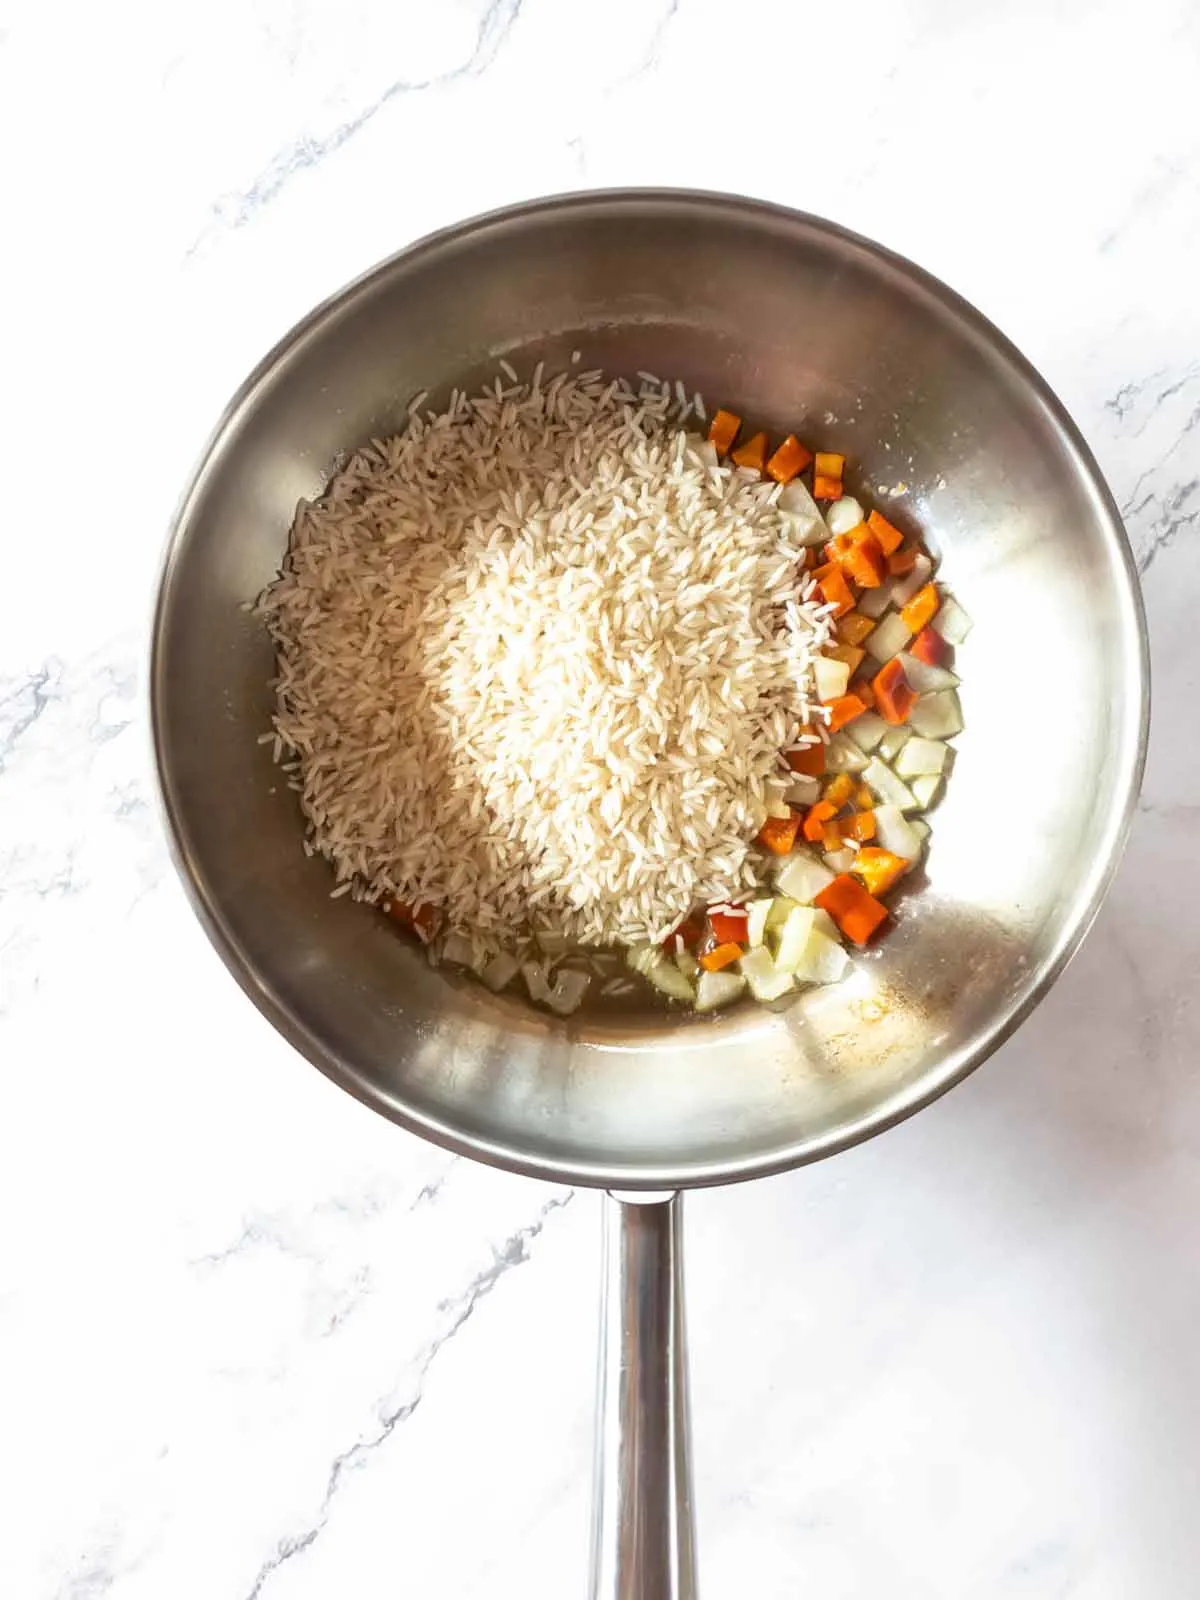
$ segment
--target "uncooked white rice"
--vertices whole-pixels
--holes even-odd
[[[639,389],[592,372],[544,378],[540,365],[530,383],[454,396],[445,413],[411,414],[403,434],[367,445],[344,463],[319,501],[299,503],[283,573],[258,602],[278,649],[276,733],[284,755],[297,757],[310,844],[334,865],[338,886],[364,899],[434,905],[445,929],[505,943],[537,926],[589,944],[662,938],[694,904],[735,897],[756,881],[762,864],[751,842],[790,778],[781,755],[811,718],[811,660],[828,635],[827,609],[795,599],[803,530],[777,507],[778,487],[702,461],[677,423],[693,403],[647,373]]]

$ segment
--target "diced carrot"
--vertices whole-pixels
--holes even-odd
[[[885,554],[889,555],[898,549],[903,542],[904,534],[877,511],[873,510],[867,518],[868,526]]]
[[[811,546],[806,548],[801,559],[801,566],[802,570],[811,572],[818,566],[818,553],[815,546]]]
[[[699,957],[699,963],[706,971],[716,972],[738,960],[742,954],[742,947],[738,943],[728,942],[719,945]]]
[[[897,658],[891,658],[874,678],[873,683],[879,713],[890,723],[899,725],[906,722],[918,697],[908,684],[903,667]]]
[[[841,849],[844,842],[839,822],[835,821],[827,822],[822,826],[821,841],[823,848],[830,853]]]
[[[866,809],[862,809],[841,820],[839,824],[843,839],[853,839],[861,843],[876,837],[876,821],[872,802]]]
[[[856,538],[850,533],[838,536],[832,541],[834,557],[849,577],[862,588],[875,588],[881,584],[885,569],[885,558],[876,540],[868,533],[862,538]]]
[[[931,627],[925,626],[909,646],[910,653],[925,664],[937,666],[943,663],[949,654],[950,646],[943,636]]]
[[[843,497],[843,485],[840,477],[836,478],[820,475],[816,475],[814,479],[813,495],[815,499],[837,500]]]
[[[786,855],[792,850],[802,819],[798,813],[793,812],[789,819],[768,816],[757,837],[757,842],[766,849],[778,855]]]
[[[834,807],[834,814],[847,804],[854,790],[854,780],[848,773],[841,773],[832,778],[826,787],[822,796],[823,800]]]
[[[865,652],[861,647],[839,643],[822,646],[822,654],[847,665],[851,674],[857,671],[865,657]]]
[[[894,551],[887,556],[887,568],[890,575],[897,576],[907,575],[914,568],[916,560],[916,551],[910,548],[905,548]]]
[[[837,731],[865,712],[867,708],[857,693],[851,692],[827,703],[829,711],[828,729],[832,733]]]
[[[826,761],[826,746],[820,742],[787,751],[787,760],[790,770],[803,776],[818,777],[824,776]]]
[[[867,784],[860,782],[856,789],[853,802],[856,808],[861,811],[872,811],[875,803],[872,791]]]
[[[873,897],[857,879],[847,874],[841,874],[815,896],[814,903],[829,914],[846,937],[856,944],[864,946],[887,915],[886,907]]]
[[[840,617],[854,608],[854,597],[849,588],[841,568],[835,563],[830,563],[814,572],[823,604],[833,604],[836,608],[833,616]]]
[[[810,842],[817,843],[821,842],[824,824],[834,818],[837,808],[825,800],[816,802],[809,810],[803,824],[804,837]]]
[[[767,434],[760,431],[731,453],[731,459],[737,466],[753,470],[761,473],[765,466],[768,448]]]
[[[413,905],[396,900],[386,904],[386,914],[402,926],[420,935],[429,936],[436,926],[437,916],[433,907],[427,904]]]
[[[766,462],[766,471],[769,477],[782,484],[786,484],[799,474],[813,459],[812,453],[801,444],[794,435],[789,434]]]
[[[860,646],[876,625],[873,620],[856,611],[849,614],[839,620],[836,626],[837,637],[842,643],[853,646]]]
[[[861,878],[870,894],[878,896],[887,892],[910,865],[909,861],[885,849],[874,847],[864,847],[857,852],[852,871]]]
[[[722,456],[730,451],[741,425],[740,416],[719,408],[713,417],[708,432],[708,439]]]
[[[818,476],[839,479],[843,478],[846,455],[832,452],[817,452],[814,459],[814,473]]]
[[[850,687],[849,692],[856,694],[864,703],[867,709],[874,709],[877,703],[875,693],[870,681],[866,678],[862,678],[855,681]]]
[[[706,926],[699,916],[692,914],[685,918],[662,943],[663,948],[673,952],[676,948],[676,939],[682,939],[685,949],[694,950],[704,936]]]
[[[745,942],[748,930],[748,919],[744,910],[736,909],[729,912],[709,912],[709,919],[714,936],[720,944],[731,942]]]
[[[901,617],[911,633],[918,634],[930,623],[936,614],[940,604],[940,598],[935,583],[929,582],[902,608]]]

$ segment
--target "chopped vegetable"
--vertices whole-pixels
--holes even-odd
[[[814,476],[840,478],[844,475],[845,458],[844,454],[818,451],[814,459]]]
[[[880,760],[873,758],[864,773],[864,779],[883,804],[897,806],[902,810],[915,809],[916,802],[908,787]],[[877,827],[879,821],[877,806]]]
[[[709,919],[713,935],[719,945],[730,942],[742,943],[746,941],[748,919],[746,910],[740,908],[729,911],[710,911]]]
[[[940,774],[927,774],[916,777],[911,784],[911,789],[920,809],[927,810],[934,804],[941,786],[942,778]]]
[[[761,473],[765,466],[768,448],[768,440],[765,432],[758,432],[742,445],[731,452],[731,459],[738,467]]]
[[[854,599],[840,566],[833,561],[819,568],[813,574],[820,592],[822,603],[835,605],[834,617],[839,617],[854,609]]]
[[[946,739],[954,736],[962,731],[963,723],[959,698],[954,688],[922,695],[912,713],[911,724],[914,731],[924,737]]]
[[[813,546],[824,543],[828,535],[827,524],[803,482],[794,480],[782,489],[777,504],[779,510],[795,520],[799,537],[806,546]]]
[[[797,806],[805,809],[819,799],[819,781],[815,778],[798,775],[793,777],[784,797],[790,806]]]
[[[931,626],[926,626],[917,635],[910,647],[913,656],[926,665],[937,666],[944,664],[949,655],[950,647],[945,639]]]
[[[872,631],[876,623],[858,611],[847,614],[836,623],[836,631],[839,641],[849,646],[859,646]]]
[[[543,962],[531,961],[522,964],[520,969],[530,997],[535,1002],[544,1004],[548,1002],[552,992],[547,979],[547,968]]]
[[[898,658],[911,687],[921,695],[955,687],[960,680],[947,667],[925,663],[909,651],[901,653]]]
[[[839,825],[843,838],[861,843],[869,841],[876,836],[876,821],[873,809],[859,810],[841,821]]]
[[[681,974],[691,982],[695,982],[701,969],[698,959],[689,951],[685,949],[676,949],[673,954],[672,958]]]
[[[816,897],[816,904],[829,913],[844,935],[857,945],[864,946],[887,916],[887,909],[869,893],[863,885],[847,873],[842,873]]]
[[[877,511],[873,510],[867,518],[868,527],[885,554],[889,555],[898,549],[903,542],[903,533]]]
[[[715,972],[705,971],[700,974],[696,991],[695,1009],[699,1012],[708,1012],[729,1004],[741,996],[746,987],[746,980],[739,974],[722,971]]]
[[[818,475],[814,477],[814,497],[818,499],[834,500],[841,499],[843,492],[843,484],[841,478],[834,478]]]
[[[760,898],[749,903],[747,907],[747,922],[746,941],[752,948],[764,943],[767,922],[773,903],[771,898]]]
[[[869,710],[855,720],[849,730],[849,737],[867,754],[875,748],[888,730],[889,724],[875,712]]]
[[[842,773],[833,778],[827,785],[822,798],[835,808],[835,813],[843,808],[849,801],[854,791],[855,785],[853,780],[849,775]]]
[[[733,941],[720,944],[699,957],[701,967],[707,972],[719,971],[739,960],[743,954],[741,945]]]
[[[887,569],[890,575],[896,577],[903,576],[911,572],[915,564],[916,554],[914,550],[905,548],[893,552],[887,558]]]
[[[779,930],[778,946],[774,958],[777,969],[794,974],[801,960],[813,929],[816,912],[811,906],[794,906]]]
[[[910,637],[911,633],[900,614],[893,612],[882,620],[866,641],[866,651],[881,663],[889,660],[905,647]]]
[[[789,809],[788,818],[768,817],[764,823],[757,837],[757,842],[772,853],[782,856],[789,854],[793,847],[801,824],[801,817]]]
[[[801,444],[794,435],[789,434],[765,463],[766,474],[781,484],[787,484],[801,472],[812,460],[812,453]]]
[[[787,920],[787,916],[797,903],[791,896],[781,894],[776,896],[771,903],[771,908],[767,918],[767,930],[768,936],[776,940],[779,931]]]
[[[720,455],[725,455],[730,451],[741,425],[741,418],[735,414],[720,408],[712,418],[708,433],[708,438]]]
[[[826,913],[819,911],[814,916],[814,923],[794,973],[795,981],[819,984],[828,984],[840,981],[849,965],[849,956],[837,937],[837,929]]]
[[[823,799],[811,807],[803,823],[803,831],[805,839],[811,842],[818,843],[822,841],[824,824],[834,818],[837,808]]]
[[[810,903],[831,880],[831,873],[808,852],[798,852],[782,865],[776,876],[776,886],[781,894],[800,904]]]
[[[549,1008],[560,1015],[568,1015],[574,1012],[582,1002],[591,981],[590,975],[584,972],[564,969],[559,971],[545,1001]]]
[[[826,852],[824,859],[826,865],[833,874],[841,874],[849,871],[855,858],[855,851],[851,848],[846,847]]]
[[[858,501],[852,497],[842,497],[828,508],[825,519],[831,533],[836,536],[847,533],[862,524],[863,520],[862,508]]]
[[[914,827],[895,805],[882,805],[876,808],[877,838],[878,845],[896,855],[908,860],[914,860],[920,854],[921,840]]]
[[[881,761],[890,764],[894,762],[900,750],[911,736],[913,731],[911,726],[889,726],[887,732],[878,747],[877,753]]]
[[[892,599],[897,608],[903,608],[931,578],[932,565],[928,557],[922,553],[918,553],[915,558],[912,570],[906,575],[892,581]]]
[[[963,608],[952,598],[946,598],[933,626],[952,645],[958,645],[964,642],[972,628],[971,620]]]
[[[386,904],[384,908],[387,915],[411,931],[416,932],[426,943],[431,936],[437,923],[437,914],[432,906],[422,904],[415,906],[396,900]]]
[[[642,944],[629,947],[626,953],[626,960],[629,966],[642,975],[655,988],[672,998],[691,1002],[694,994],[692,984],[679,969],[675,962],[654,946]]]
[[[479,974],[481,979],[488,988],[497,993],[506,988],[520,970],[520,962],[509,951],[500,951],[485,964]]]
[[[907,720],[917,700],[916,692],[908,684],[903,667],[898,660],[892,659],[886,663],[871,682],[880,714],[890,723],[899,724]]]
[[[901,615],[911,634],[919,634],[932,620],[941,604],[936,585],[932,582],[927,582],[903,607]]]
[[[853,870],[862,880],[871,895],[878,896],[886,893],[911,865],[911,861],[882,848],[866,846],[857,853]]]
[[[854,798],[854,805],[860,810],[871,810],[874,804],[873,797],[868,785],[861,781],[857,787]]]
[[[764,945],[741,956],[740,969],[748,984],[752,995],[759,1001],[767,1002],[780,998],[795,986],[791,973],[780,971],[776,966],[773,958]]]
[[[838,697],[828,703],[829,711],[828,727],[831,732],[835,732],[855,720],[867,711],[867,707],[858,694],[853,692]]]
[[[877,621],[888,608],[891,602],[891,579],[876,588],[864,591],[858,602],[858,611],[870,620]]]
[[[874,692],[868,678],[860,678],[853,683],[851,689],[864,703],[868,709],[873,711],[876,703]]]
[[[948,753],[948,748],[942,741],[913,736],[904,746],[897,758],[895,768],[897,775],[905,779],[930,775],[940,775],[943,771]]]
[[[821,844],[827,853],[840,851],[844,843],[838,822],[834,820],[823,824],[821,834]]]
[[[845,695],[851,670],[846,663],[832,658],[826,655],[818,655],[813,662],[814,684],[818,700],[828,702]]]
[[[884,556],[878,544],[865,528],[865,524],[859,524],[863,537],[856,537],[857,530],[836,536],[829,547],[830,553],[850,579],[862,588],[871,589],[879,587],[883,581],[886,569]]]
[[[850,736],[851,729],[847,728],[836,733],[826,748],[826,771],[833,773],[843,772],[856,773],[862,771],[866,766],[867,758]]]
[[[865,651],[860,647],[838,642],[824,647],[823,654],[831,659],[842,662],[848,667],[851,676],[856,672],[865,658]]]
[[[786,758],[791,771],[809,777],[820,777],[824,774],[826,765],[826,747],[823,743],[817,742],[790,749],[786,752]]]

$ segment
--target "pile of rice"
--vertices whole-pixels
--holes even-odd
[[[790,781],[783,753],[811,718],[811,663],[830,626],[824,610],[798,595],[803,528],[778,506],[780,487],[721,465],[682,426],[695,403],[654,380],[633,387],[592,372],[543,380],[540,368],[529,384],[501,380],[474,398],[457,392],[442,414],[412,412],[403,434],[371,443],[348,460],[316,503],[299,503],[283,572],[258,603],[278,649],[276,756],[285,758],[310,828],[305,847],[333,863],[341,893],[437,907],[443,928],[500,945],[538,928],[588,945],[662,939],[693,906],[744,894],[762,868],[752,840]]]

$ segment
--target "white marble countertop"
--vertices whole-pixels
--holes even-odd
[[[140,659],[158,551],[177,490],[218,409],[248,368],[302,311],[373,261],[441,222],[540,192],[643,181],[742,190],[818,211],[891,243],[955,285],[1018,342],[1073,410],[1114,486],[1143,574],[1156,673],[1154,741],[1137,825],[1120,878],[1084,950],[1032,1021],[970,1082],[904,1128],[816,1170],[689,1199],[689,1268],[701,1569],[707,1599],[1190,1600],[1200,1582],[1200,1005],[1198,630],[1200,591],[1199,11],[1187,0],[993,7],[982,0],[863,0],[855,7],[517,0],[304,0],[49,7],[19,0],[0,17],[0,121],[6,230],[0,315],[6,458],[0,622],[0,1593],[8,1600],[371,1600],[400,1595],[556,1600],[583,1592],[598,1239],[597,1202],[457,1162],[375,1118],[302,1063],[243,999],[194,924],[157,833],[148,774]]]

